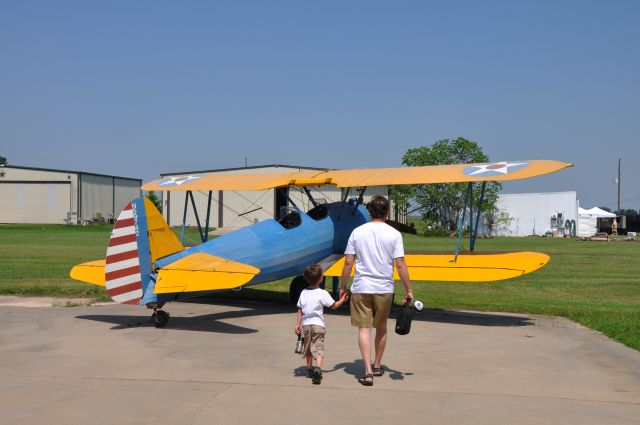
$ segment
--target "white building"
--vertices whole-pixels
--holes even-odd
[[[70,216],[73,222],[101,217],[107,220],[117,216],[121,210],[132,198],[140,196],[141,179],[138,179],[75,171],[5,165],[0,167],[0,223],[14,223],[63,224]]]
[[[500,194],[497,203],[499,221],[494,226],[492,234],[496,236],[515,236],[544,235],[549,231],[555,236],[563,236],[572,225],[575,231],[578,224],[578,210],[579,204],[575,190],[565,192],[532,193],[514,194]]]
[[[290,187],[260,191],[213,191],[211,205],[209,226],[226,231],[234,230],[265,219],[282,217],[287,207],[287,195],[302,211],[307,211],[312,208],[311,203],[301,187]],[[163,202],[163,215],[170,226],[182,226],[185,200],[188,204],[186,222],[186,226],[196,226],[197,224],[191,201],[183,191],[162,192]],[[325,169],[288,165],[266,165],[262,166],[178,172],[161,174],[162,178],[193,175],[206,175],[215,173],[236,174],[279,173],[287,173],[299,171],[320,170]],[[345,195],[347,189],[341,189],[334,186],[318,186],[309,188],[315,200],[320,202],[325,201],[329,203],[341,200]],[[208,204],[209,191],[192,191],[201,224],[204,228]],[[376,195],[388,196],[388,190],[386,186],[368,188],[365,193],[364,202]],[[357,196],[358,192],[352,188],[348,196]]]

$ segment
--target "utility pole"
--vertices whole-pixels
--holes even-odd
[[[620,214],[620,207],[621,209],[620,201],[620,197],[621,177],[621,160],[619,157],[618,163],[618,167],[617,188],[617,209],[616,213]]]

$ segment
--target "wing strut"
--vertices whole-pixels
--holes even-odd
[[[300,209],[294,202],[289,195],[288,191],[287,189],[286,197],[289,203],[293,206],[296,211],[301,211]]]
[[[202,228],[200,221],[192,191],[187,191],[187,196],[190,198],[192,207],[193,207],[195,217],[198,228],[198,229],[202,242],[205,242],[205,238],[203,233]]]
[[[359,195],[356,203],[352,211],[352,215],[355,215],[356,212],[360,204],[361,205],[363,201],[364,194],[367,188],[368,187],[364,186],[359,190]]]
[[[346,188],[346,190],[342,200],[342,203],[340,211],[337,217],[338,217],[339,220],[342,216],[343,211],[350,193],[351,188],[349,187],[350,188]]]
[[[208,199],[207,210],[205,228],[203,242],[206,242],[208,239],[209,224],[210,220],[210,216],[212,197],[212,190],[208,191]]]
[[[477,233],[481,210],[484,198],[485,191],[486,185],[486,181],[483,181],[481,188],[481,193],[478,205],[475,224],[473,227],[473,230],[470,235],[470,251],[474,251],[475,242],[477,237]]]
[[[180,241],[184,246],[184,237],[186,225],[186,220],[188,204],[188,191],[186,195],[185,193],[185,199],[183,211],[183,217],[181,231],[181,236]]]
[[[211,207],[212,197],[212,191],[208,191],[207,211],[205,221],[205,227],[203,231],[194,197],[193,192],[189,190],[190,191],[186,191],[181,232],[181,242],[184,246],[184,238],[186,226],[186,219],[190,200],[192,205],[200,237],[202,244],[208,240]]]
[[[477,236],[478,227],[483,204],[486,186],[486,182],[482,182],[480,197],[478,201],[476,215],[474,224],[473,206],[474,202],[473,197],[473,182],[469,182],[467,188],[463,210],[460,218],[458,230],[458,236],[454,256],[453,263],[456,262],[459,253],[466,215],[467,205],[469,209],[469,228],[470,234],[469,251],[474,251],[475,243]]]
[[[317,207],[319,205],[317,201],[314,199],[310,191],[307,186],[302,186],[302,187],[309,199],[312,203],[314,207]]]
[[[454,255],[454,259],[450,262],[456,263],[459,252],[463,230],[465,218],[466,214],[467,206],[472,197],[472,184],[470,181],[467,188],[463,210],[460,218],[458,232],[458,236]]]

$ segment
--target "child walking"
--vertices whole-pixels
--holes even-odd
[[[320,384],[322,379],[322,373],[321,369],[324,356],[324,346],[325,326],[323,312],[324,307],[329,307],[334,310],[338,308],[349,299],[345,292],[338,301],[334,301],[327,291],[319,287],[324,274],[322,268],[319,264],[313,264],[305,268],[303,275],[309,286],[301,294],[297,304],[298,310],[295,334],[304,334],[304,347],[301,355],[306,359],[307,371],[307,377],[311,378],[313,384]],[[316,362],[315,368],[313,364],[314,358]]]

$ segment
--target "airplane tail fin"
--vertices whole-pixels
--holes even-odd
[[[136,198],[127,204],[118,217],[114,226],[108,246],[105,263],[105,285],[109,296],[116,302],[128,304],[138,304],[148,285],[152,271],[152,264],[158,259],[184,249],[157,209],[152,202],[145,198]]]

